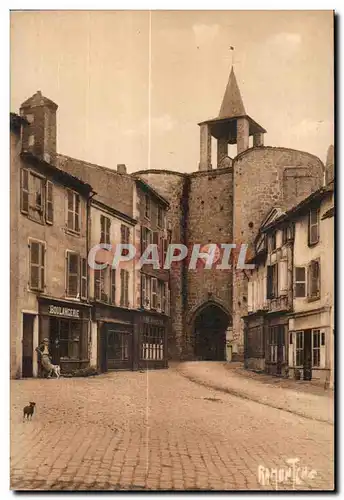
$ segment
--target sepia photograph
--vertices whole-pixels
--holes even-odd
[[[10,490],[29,492],[49,491],[166,492],[276,492],[335,491],[335,381],[336,377],[335,244],[335,132],[334,125],[335,11],[324,10],[10,10],[10,120],[9,127],[10,237],[9,385],[10,409]]]

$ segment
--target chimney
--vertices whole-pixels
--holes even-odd
[[[126,174],[127,172],[126,165],[124,164],[117,164],[117,172],[121,174]]]
[[[56,158],[56,113],[58,106],[51,100],[43,96],[41,91],[37,91],[34,95],[25,101],[20,108],[20,115],[26,118],[29,124],[23,130],[22,145],[23,151],[31,153],[49,163],[55,164]]]

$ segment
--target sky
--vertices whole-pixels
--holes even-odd
[[[199,160],[199,122],[218,116],[232,62],[247,113],[267,130],[265,145],[289,147],[310,152],[325,161],[328,146],[333,143],[334,98],[333,55],[333,11],[151,11],[19,11],[11,13],[11,111],[19,112],[20,104],[38,90],[58,104],[57,148],[60,153],[112,168],[121,163],[126,163],[129,172],[150,168],[189,172],[197,171]]]

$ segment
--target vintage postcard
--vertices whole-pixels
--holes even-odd
[[[11,11],[10,214],[11,239],[10,300],[10,391],[11,429],[10,486],[12,490],[181,491],[334,491],[334,393],[335,387],[334,206],[334,11],[63,11]]]

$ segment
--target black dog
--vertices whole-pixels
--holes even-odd
[[[30,402],[29,405],[24,407],[23,412],[23,417],[25,421],[25,415],[28,421],[29,417],[32,421],[32,415],[33,417],[34,410],[36,403],[34,402]]]

